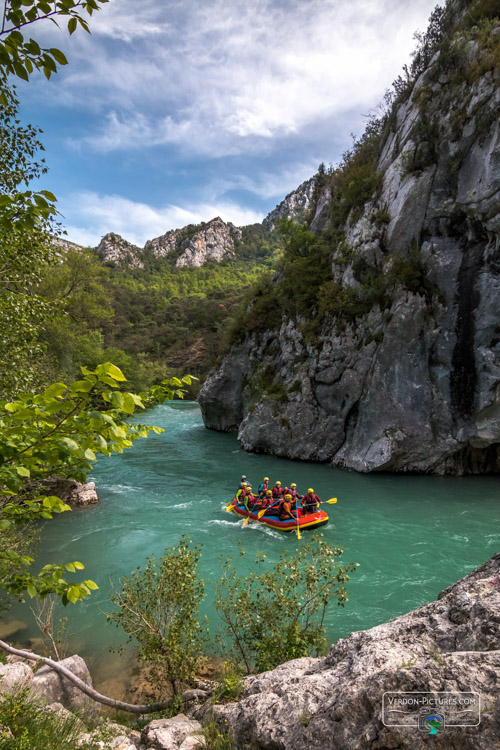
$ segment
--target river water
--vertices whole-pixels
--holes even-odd
[[[328,542],[345,546],[343,559],[361,564],[348,584],[349,600],[344,610],[332,604],[326,622],[329,641],[378,624],[434,599],[442,589],[459,579],[499,550],[498,508],[499,484],[496,477],[470,477],[462,478],[355,474],[321,465],[243,453],[234,436],[205,430],[197,403],[163,404],[145,415],[141,421],[163,427],[165,432],[136,442],[132,450],[99,460],[91,478],[96,481],[101,501],[99,505],[66,512],[44,526],[40,558],[42,562],[79,560],[85,564],[85,575],[101,587],[82,603],[60,609],[67,616],[74,649],[86,657],[101,683],[107,670],[117,670],[116,656],[109,657],[109,648],[125,641],[123,635],[106,621],[105,612],[110,610],[111,585],[143,563],[148,555],[159,554],[185,533],[204,548],[200,573],[206,579],[208,592],[203,609],[215,629],[217,619],[213,603],[213,587],[219,573],[221,556],[233,555],[244,574],[250,573],[256,551],[264,552],[273,563],[284,548],[293,549],[308,539],[305,532],[300,542],[294,534],[284,534],[255,523],[243,528],[242,521],[220,507],[234,496],[241,474],[246,474],[256,487],[264,475],[285,485],[295,481],[301,493],[311,486],[322,499],[338,497],[338,504],[325,506],[331,522],[320,530]],[[18,607],[11,614],[29,626],[13,637],[21,642],[38,635],[27,605]],[[242,542],[248,555],[238,557],[237,542]]]

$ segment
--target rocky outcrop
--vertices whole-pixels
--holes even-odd
[[[500,733],[500,553],[477,570],[441,593],[436,601],[370,630],[357,632],[335,644],[324,659],[304,658],[286,663],[270,672],[247,678],[240,702],[213,707],[218,721],[231,727],[238,750],[308,750],[328,748],[332,750],[384,750],[388,747],[421,750],[431,727],[419,731],[418,718],[435,711],[445,719],[435,743],[442,750],[488,750],[497,746]],[[401,696],[397,691],[420,697],[418,702],[395,711],[388,698]],[[459,705],[447,694],[468,693],[462,698],[473,702]],[[440,704],[428,703],[430,698],[442,700]]]
[[[296,189],[287,195],[284,200],[275,207],[263,220],[263,224],[272,230],[276,221],[282,218],[290,218],[299,221],[304,221],[307,212],[312,204],[315,191],[316,177],[312,177],[304,182]]]
[[[485,56],[498,47],[500,30],[494,29],[475,42],[476,26],[466,35],[456,36],[451,46],[461,61],[463,81],[437,54],[415,83],[410,96],[393,108],[376,169],[379,179],[371,199],[335,231],[343,236],[332,251],[331,279],[323,291],[323,303],[334,308],[339,293],[351,304],[351,314],[327,313],[311,335],[311,325],[318,310],[312,309],[308,320],[283,313],[280,325],[248,335],[229,353],[218,372],[207,380],[199,398],[206,426],[215,429],[237,429],[242,448],[291,458],[321,461],[362,472],[383,471],[462,474],[500,472],[500,124],[500,71],[485,64]],[[311,228],[319,233],[334,220],[335,207],[326,190],[316,203]],[[365,300],[378,293],[379,297],[367,306]],[[379,290],[392,284],[390,294]]]
[[[218,217],[205,225],[196,233],[181,243],[181,253],[174,264],[178,267],[183,267],[187,266],[198,267],[209,261],[221,262],[224,258],[234,256],[234,239],[241,239],[241,230],[236,228],[233,224],[224,222]]]
[[[108,262],[120,265],[127,265],[133,268],[144,268],[143,264],[139,256],[141,251],[138,247],[130,243],[124,239],[118,234],[112,232],[105,235],[101,240],[97,248],[97,252],[104,262]]]
[[[50,478],[42,482],[42,487],[37,487],[44,495],[54,495],[60,498],[64,502],[70,505],[77,506],[86,506],[98,503],[99,499],[97,492],[95,482],[78,482],[74,479],[56,478]]]
[[[199,267],[210,261],[220,262],[225,258],[235,256],[235,240],[241,240],[242,231],[229,222],[224,222],[219,216],[208,222],[168,231],[163,235],[146,242],[144,248],[140,248],[126,241],[119,234],[109,233],[103,237],[97,249],[98,254],[106,262],[142,269],[148,255],[171,260],[178,267]]]

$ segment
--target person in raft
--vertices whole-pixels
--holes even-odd
[[[296,521],[296,516],[292,510],[292,497],[288,492],[284,497],[282,502],[279,507],[279,519],[283,521],[291,519]]]
[[[247,493],[249,486],[247,482],[242,482],[237,492],[235,497],[237,502],[241,504],[243,504],[244,498]]]
[[[259,486],[258,491],[259,499],[263,498],[265,495],[268,488],[269,477],[264,477],[263,481]]]
[[[264,497],[262,498],[261,503],[262,508],[268,508],[272,503],[273,502],[272,491],[268,489],[265,493]]]
[[[281,482],[277,480],[274,487],[273,485],[272,492],[273,499],[276,500],[280,499],[283,495],[283,490],[281,486]]]
[[[303,514],[305,515],[310,513],[314,513],[322,502],[320,498],[314,493],[314,489],[309,488],[307,494],[303,496],[302,500]]]
[[[292,506],[297,504],[296,503],[300,500],[302,500],[302,496],[297,492],[296,487],[297,487],[296,483],[291,483],[289,488],[285,488],[285,493],[284,491],[285,496],[287,493],[291,495],[292,499]]]
[[[253,509],[257,501],[257,497],[252,494],[252,487],[248,486],[245,491],[245,495],[243,498],[243,504],[246,510],[250,513]]]

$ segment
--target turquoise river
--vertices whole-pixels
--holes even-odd
[[[124,640],[122,633],[106,622],[111,585],[143,563],[149,554],[160,555],[166,545],[174,545],[184,532],[204,548],[200,572],[208,584],[204,608],[214,629],[218,623],[213,602],[213,588],[219,572],[221,556],[237,555],[237,542],[242,542],[248,554],[238,560],[244,574],[250,573],[256,551],[264,552],[273,563],[284,548],[294,549],[308,537],[281,533],[256,523],[242,529],[242,520],[225,512],[222,506],[234,496],[242,472],[257,486],[264,474],[285,484],[295,481],[302,493],[310,486],[324,499],[338,497],[338,504],[325,506],[331,521],[321,531],[330,543],[344,545],[344,560],[360,563],[348,586],[349,600],[344,610],[332,604],[326,624],[328,637],[332,642],[354,631],[369,628],[435,599],[439,591],[465,575],[499,550],[498,507],[498,478],[362,475],[316,464],[291,461],[241,452],[235,436],[205,430],[197,403],[178,403],[159,406],[141,420],[164,428],[164,433],[138,441],[128,453],[100,459],[93,472],[101,500],[99,505],[62,514],[44,526],[41,553],[42,562],[82,560],[86,575],[101,587],[84,602],[64,608],[73,637],[72,647],[86,658],[99,683],[106,679],[106,670],[120,669],[120,659],[130,660],[130,652],[120,657],[109,653],[110,647]],[[10,615],[28,626],[12,636],[23,643],[38,635],[28,605],[19,605]]]

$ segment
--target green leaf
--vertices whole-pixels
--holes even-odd
[[[94,581],[90,580],[86,580],[83,582],[89,589],[93,590],[97,590],[100,588],[99,587]]]
[[[75,17],[71,17],[68,22],[68,30],[71,36],[73,34],[77,27],[77,21]]]
[[[71,451],[75,451],[79,450],[79,447],[77,443],[72,439],[68,437],[65,437],[60,440],[60,444],[64,446],[69,450]]]
[[[27,585],[26,590],[30,598],[34,598],[36,596],[37,592],[35,586],[32,584],[28,584],[28,587]]]
[[[108,362],[97,366],[96,371],[97,375],[109,375],[117,381],[126,381],[125,377],[120,369],[111,363]]]
[[[18,475],[21,476],[25,477],[29,477],[31,476],[30,471],[27,467],[21,466],[17,466],[16,469]]]
[[[50,48],[50,52],[55,60],[60,64],[63,65],[67,65],[68,63],[67,59],[62,51],[56,48]]]
[[[67,385],[58,382],[51,385],[45,390],[43,394],[44,398],[57,398],[61,396],[67,389]]]
[[[72,392],[88,392],[93,388],[93,384],[86,380],[74,381],[76,382],[71,383],[70,388]]]
[[[109,394],[109,400],[111,404],[115,407],[119,409],[124,409],[124,394],[118,391],[114,391]]]
[[[87,450],[86,448],[84,455],[86,459],[90,461],[94,461],[96,460],[96,456],[94,452],[89,448]]]

